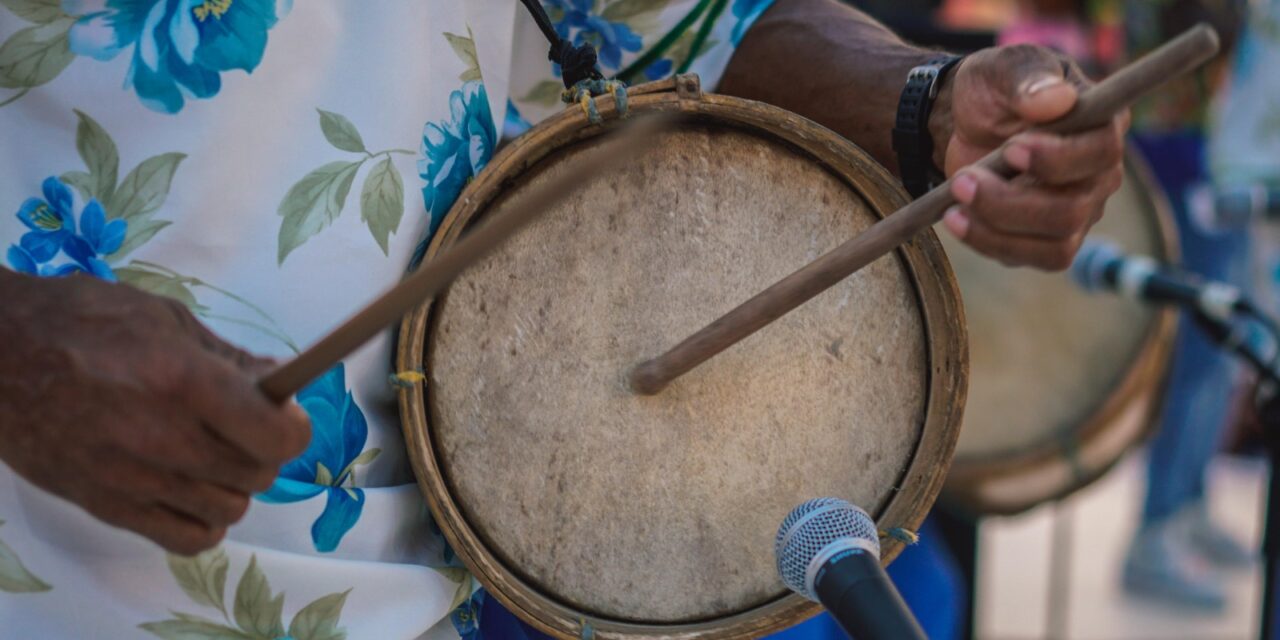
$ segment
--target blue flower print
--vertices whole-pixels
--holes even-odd
[[[421,150],[423,157],[418,163],[419,173],[426,183],[423,189],[425,205],[430,214],[430,224],[426,239],[431,237],[468,182],[486,166],[496,145],[497,133],[484,85],[473,80],[450,94],[451,115],[449,120],[438,123],[428,123],[424,128]]]
[[[147,107],[163,113],[176,113],[182,109],[186,97],[207,98],[217,94],[221,87],[221,72],[237,69],[252,72],[262,60],[267,41],[267,33],[288,9],[288,0],[63,0],[64,12],[80,17],[70,31],[69,48],[74,53],[104,61],[112,59],[129,46],[133,47],[132,59],[125,81],[126,88],[132,88]]]
[[[366,498],[362,489],[353,487],[355,468],[373,460],[381,450],[363,451],[368,431],[366,419],[346,386],[344,365],[340,363],[298,393],[297,402],[307,413],[312,423],[312,437],[307,451],[284,466],[274,484],[256,498],[267,503],[288,503],[304,501],[327,491],[326,506],[311,528],[313,543],[319,552],[330,552],[335,550],[343,537],[359,519]]]
[[[575,45],[590,44],[597,49],[599,63],[604,69],[616,71],[621,65],[623,52],[638,52],[642,46],[642,38],[623,22],[611,22],[592,12],[594,0],[545,0],[545,4],[555,21],[555,28],[560,37],[572,41]],[[556,71],[558,76],[559,70],[557,66]]]
[[[732,11],[737,22],[731,34],[731,42],[736,48],[748,29],[764,11],[772,5],[774,0],[734,0]]]
[[[483,606],[485,594],[485,590],[479,589],[474,592],[468,600],[460,604],[450,615],[450,620],[461,640],[477,640],[481,639],[480,630],[480,616]]]
[[[102,258],[116,252],[123,244],[128,224],[123,220],[106,221],[105,212],[97,200],[91,200],[85,207],[80,217],[79,234],[73,210],[73,195],[69,188],[53,176],[42,183],[43,198],[30,198],[21,205],[16,217],[29,229],[7,252],[8,263],[17,271],[40,276],[61,276],[79,272],[85,273],[110,281],[116,281],[115,273]],[[60,252],[72,260],[58,265],[52,264]]]
[[[674,67],[674,60],[664,58],[658,60],[646,68],[644,72],[647,79],[653,81],[662,79],[670,75]]]

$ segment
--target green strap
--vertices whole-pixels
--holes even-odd
[[[665,55],[679,38],[702,16],[715,0],[700,0],[696,6],[664,37],[643,55],[617,74],[616,78],[631,85],[647,68]]]
[[[678,69],[676,73],[686,73],[698,55],[723,11],[728,5],[729,0],[718,0],[702,24],[690,48],[689,54]]]

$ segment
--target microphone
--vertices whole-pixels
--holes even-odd
[[[846,633],[859,640],[928,640],[923,631],[881,566],[879,540],[875,523],[865,511],[839,498],[818,498],[806,502],[795,508],[781,524],[774,542],[778,573],[788,588],[823,605]]]
[[[1176,304],[1192,308],[1218,320],[1226,320],[1234,313],[1252,313],[1253,307],[1238,288],[1222,282],[1206,281],[1192,274],[1161,266],[1150,257],[1125,255],[1113,243],[1087,239],[1070,268],[1073,279],[1088,291],[1109,290],[1131,299],[1158,304]]]

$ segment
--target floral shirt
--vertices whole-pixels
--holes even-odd
[[[81,272],[180,300],[224,338],[258,353],[288,358],[400,278],[469,180],[484,169],[502,133],[514,134],[560,109],[558,72],[546,59],[548,44],[515,0],[404,0],[369,3],[349,0],[168,0],[0,0],[0,208],[0,265],[47,278]],[[460,566],[433,525],[409,470],[390,384],[391,340],[389,333],[369,344],[297,395],[314,424],[310,448],[287,465],[218,548],[193,558],[170,556],[137,535],[109,527],[0,468],[0,638],[482,638],[475,581]],[[637,82],[685,70],[697,71],[712,88],[741,36],[771,0],[544,0],[561,35],[597,46],[603,71]]]

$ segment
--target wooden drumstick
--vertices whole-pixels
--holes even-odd
[[[956,200],[951,196],[949,180],[873,226],[751,298],[658,357],[641,363],[630,374],[630,387],[638,394],[651,395],[659,392],[674,379],[770,323],[914,237],[918,233],[939,221]],[[1211,26],[1200,24],[1080,94],[1076,106],[1061,119],[1036,129],[1061,134],[1080,132],[1106,124],[1114,115],[1154,88],[1201,65],[1218,53],[1219,37]],[[1008,179],[1019,173],[1003,161],[1003,146],[976,163]]]
[[[442,290],[460,274],[537,217],[550,209],[568,194],[604,174],[620,167],[628,160],[643,152],[653,141],[655,131],[670,123],[674,116],[647,116],[624,126],[617,140],[608,143],[607,151],[576,161],[557,175],[531,190],[530,194],[505,214],[470,232],[452,248],[426,263],[315,344],[259,380],[259,389],[274,402],[283,403],[309,383],[377,334],[396,322],[414,307]]]

